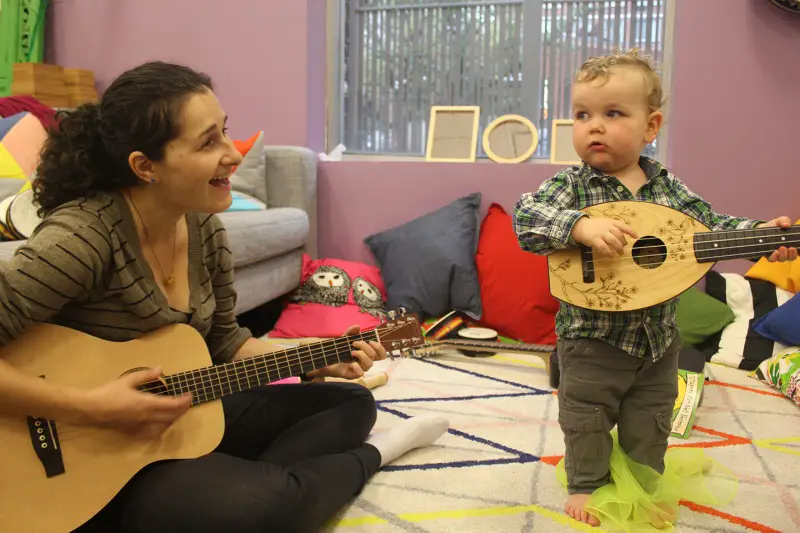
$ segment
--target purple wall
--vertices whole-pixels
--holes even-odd
[[[678,0],[674,41],[674,82],[667,111],[671,168],[690,186],[722,211],[767,219],[782,214],[800,218],[800,151],[796,125],[800,112],[796,93],[800,83],[797,52],[800,48],[800,20],[770,6],[766,0]],[[123,69],[155,57],[185,62],[213,75],[223,104],[231,117],[231,133],[240,139],[264,128],[266,143],[307,145],[318,152],[323,147],[325,99],[325,4],[323,0],[238,0],[234,2],[195,0],[187,10],[187,3],[152,0],[54,0],[50,25],[49,58],[63,65],[94,69],[102,89]],[[367,235],[399,224],[476,190],[484,193],[484,208],[494,200],[509,209],[522,192],[533,190],[558,168],[545,164],[501,165],[490,163],[361,162],[321,163],[319,175],[320,253],[325,256],[371,260],[362,240]]]
[[[800,48],[800,19],[771,7],[765,0],[677,0],[676,27],[674,38],[674,85],[668,93],[670,168],[694,190],[705,197],[719,211],[756,218],[773,218],[783,214],[800,219],[800,146],[796,129],[800,114],[796,91],[800,84],[797,52]],[[484,194],[484,210],[494,200],[509,210],[521,193],[534,189],[559,169],[548,164],[499,165],[490,163],[454,164],[371,162],[322,163],[320,167],[319,218],[320,255],[373,261],[362,238],[428,212],[476,189]],[[745,262],[720,263],[721,270],[741,271],[752,264]]]
[[[122,71],[147,60],[158,59],[184,63],[211,75],[222,103],[228,114],[231,135],[245,139],[260,129],[264,130],[266,143],[311,146],[315,151],[324,149],[325,0],[196,0],[190,1],[138,0],[53,0],[48,27],[47,60],[67,67],[88,68],[95,72],[99,90],[103,90]]]

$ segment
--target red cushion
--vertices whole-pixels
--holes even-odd
[[[558,309],[558,302],[549,292],[546,257],[522,251],[518,243],[511,216],[498,204],[492,204],[481,226],[476,260],[483,307],[482,323],[504,335],[529,343],[538,344],[556,344],[555,315]]]

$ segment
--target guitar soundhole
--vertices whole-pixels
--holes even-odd
[[[658,238],[653,236],[645,236],[637,241],[632,248],[632,256],[635,263],[642,268],[653,269],[659,267],[666,261],[667,255],[667,248],[665,242]]]

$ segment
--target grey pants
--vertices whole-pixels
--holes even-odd
[[[681,340],[677,336],[663,357],[655,364],[650,357],[643,359],[635,357],[601,340],[593,339],[560,339],[557,346],[560,376],[558,392],[559,410],[559,423],[565,436],[565,466],[570,494],[582,493],[588,494],[609,482],[609,462],[613,443],[610,431],[617,424],[619,444],[630,458],[663,474],[664,461],[671,424],[671,417],[677,396],[678,354],[681,348]]]

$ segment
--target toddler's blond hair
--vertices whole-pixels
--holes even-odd
[[[646,99],[651,112],[660,110],[663,105],[663,98],[661,80],[659,76],[652,67],[648,56],[644,56],[636,48],[626,52],[616,51],[609,55],[592,57],[583,63],[577,73],[575,81],[579,83],[593,81],[597,79],[607,79],[616,67],[630,67],[640,70],[644,76],[645,81]]]

